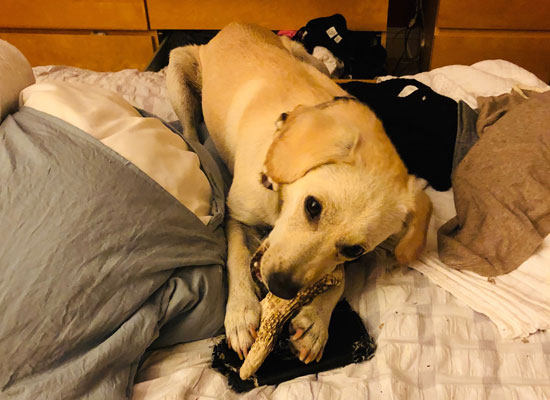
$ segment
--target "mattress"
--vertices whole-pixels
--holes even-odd
[[[428,248],[419,261],[406,267],[395,267],[385,250],[381,248],[347,266],[345,296],[359,314],[378,346],[375,356],[371,360],[318,374],[305,376],[275,386],[259,387],[248,393],[236,394],[228,386],[225,377],[210,368],[211,350],[219,337],[178,345],[151,353],[145,359],[138,372],[134,386],[133,399],[341,399],[550,399],[550,333],[545,330],[550,324],[550,283],[547,278],[550,265],[550,242],[549,237],[519,271],[535,280],[529,285],[519,273],[512,279],[503,278],[496,283],[448,269],[438,261],[433,239],[437,229],[454,211],[452,191],[440,193],[427,188],[434,205],[434,216],[430,229]],[[476,107],[476,96],[498,95],[520,87],[538,91],[548,90],[548,86],[520,67],[500,60],[493,60],[467,66],[451,66],[412,76],[437,92]],[[90,83],[116,91],[131,103],[168,120],[176,120],[165,94],[164,73],[125,71],[114,73],[99,73],[66,67],[42,67],[34,69],[37,81],[62,80]],[[526,285],[522,290],[511,291],[522,282]],[[540,279],[529,274],[540,272]]]

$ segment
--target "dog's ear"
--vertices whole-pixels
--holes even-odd
[[[415,177],[409,176],[409,190],[413,197],[413,206],[407,209],[407,215],[405,233],[399,240],[395,248],[395,256],[397,260],[401,265],[405,265],[417,259],[425,247],[427,234],[432,211],[432,205],[428,196],[418,184]]]
[[[278,131],[268,151],[265,162],[265,174],[274,182],[280,184],[291,183],[302,177],[310,170],[324,164],[351,161],[352,151],[357,143],[359,135],[355,130],[344,129],[336,123],[334,119],[326,115],[319,110],[312,107],[299,106],[290,113],[283,113],[276,123]]]

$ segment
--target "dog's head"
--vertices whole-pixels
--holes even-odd
[[[265,161],[265,175],[280,193],[281,211],[273,229],[254,257],[263,280],[274,294],[283,298],[291,298],[302,288],[313,283],[342,263],[356,258],[371,250],[387,238],[407,228],[396,249],[396,257],[402,264],[413,260],[423,248],[431,207],[423,192],[415,184],[415,178],[408,175],[405,167],[384,131],[381,123],[370,109],[355,100],[342,98],[313,107],[299,106],[292,112],[282,115],[277,123],[278,129]]]

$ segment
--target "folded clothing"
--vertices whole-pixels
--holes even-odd
[[[547,129],[550,124],[550,91],[526,99],[517,94],[505,94],[496,98],[477,101],[481,104],[480,116],[488,116],[492,123],[488,126],[478,119],[478,125],[485,126],[478,140],[458,166],[453,176],[453,189],[457,215],[442,226],[438,233],[439,257],[446,265],[453,268],[472,271],[480,275],[491,277],[508,273],[516,268],[532,255],[550,231],[550,136]],[[505,104],[500,112],[495,111],[495,101]]]

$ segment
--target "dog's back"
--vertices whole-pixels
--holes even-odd
[[[233,23],[224,28],[206,46],[186,46],[172,51],[167,78],[169,95],[178,116],[183,123],[185,130],[193,136],[202,101],[205,122],[223,157],[230,167],[233,163],[234,149],[238,148],[242,131],[252,129],[261,137],[271,135],[274,131],[251,126],[258,120],[275,122],[281,113],[291,110],[298,104],[316,104],[346,94],[342,89],[314,66],[302,61],[309,56],[299,44],[276,36],[271,31],[255,25]],[[254,140],[249,133],[244,133],[247,141]],[[248,114],[254,118],[247,119]],[[215,107],[208,106],[215,103]]]

